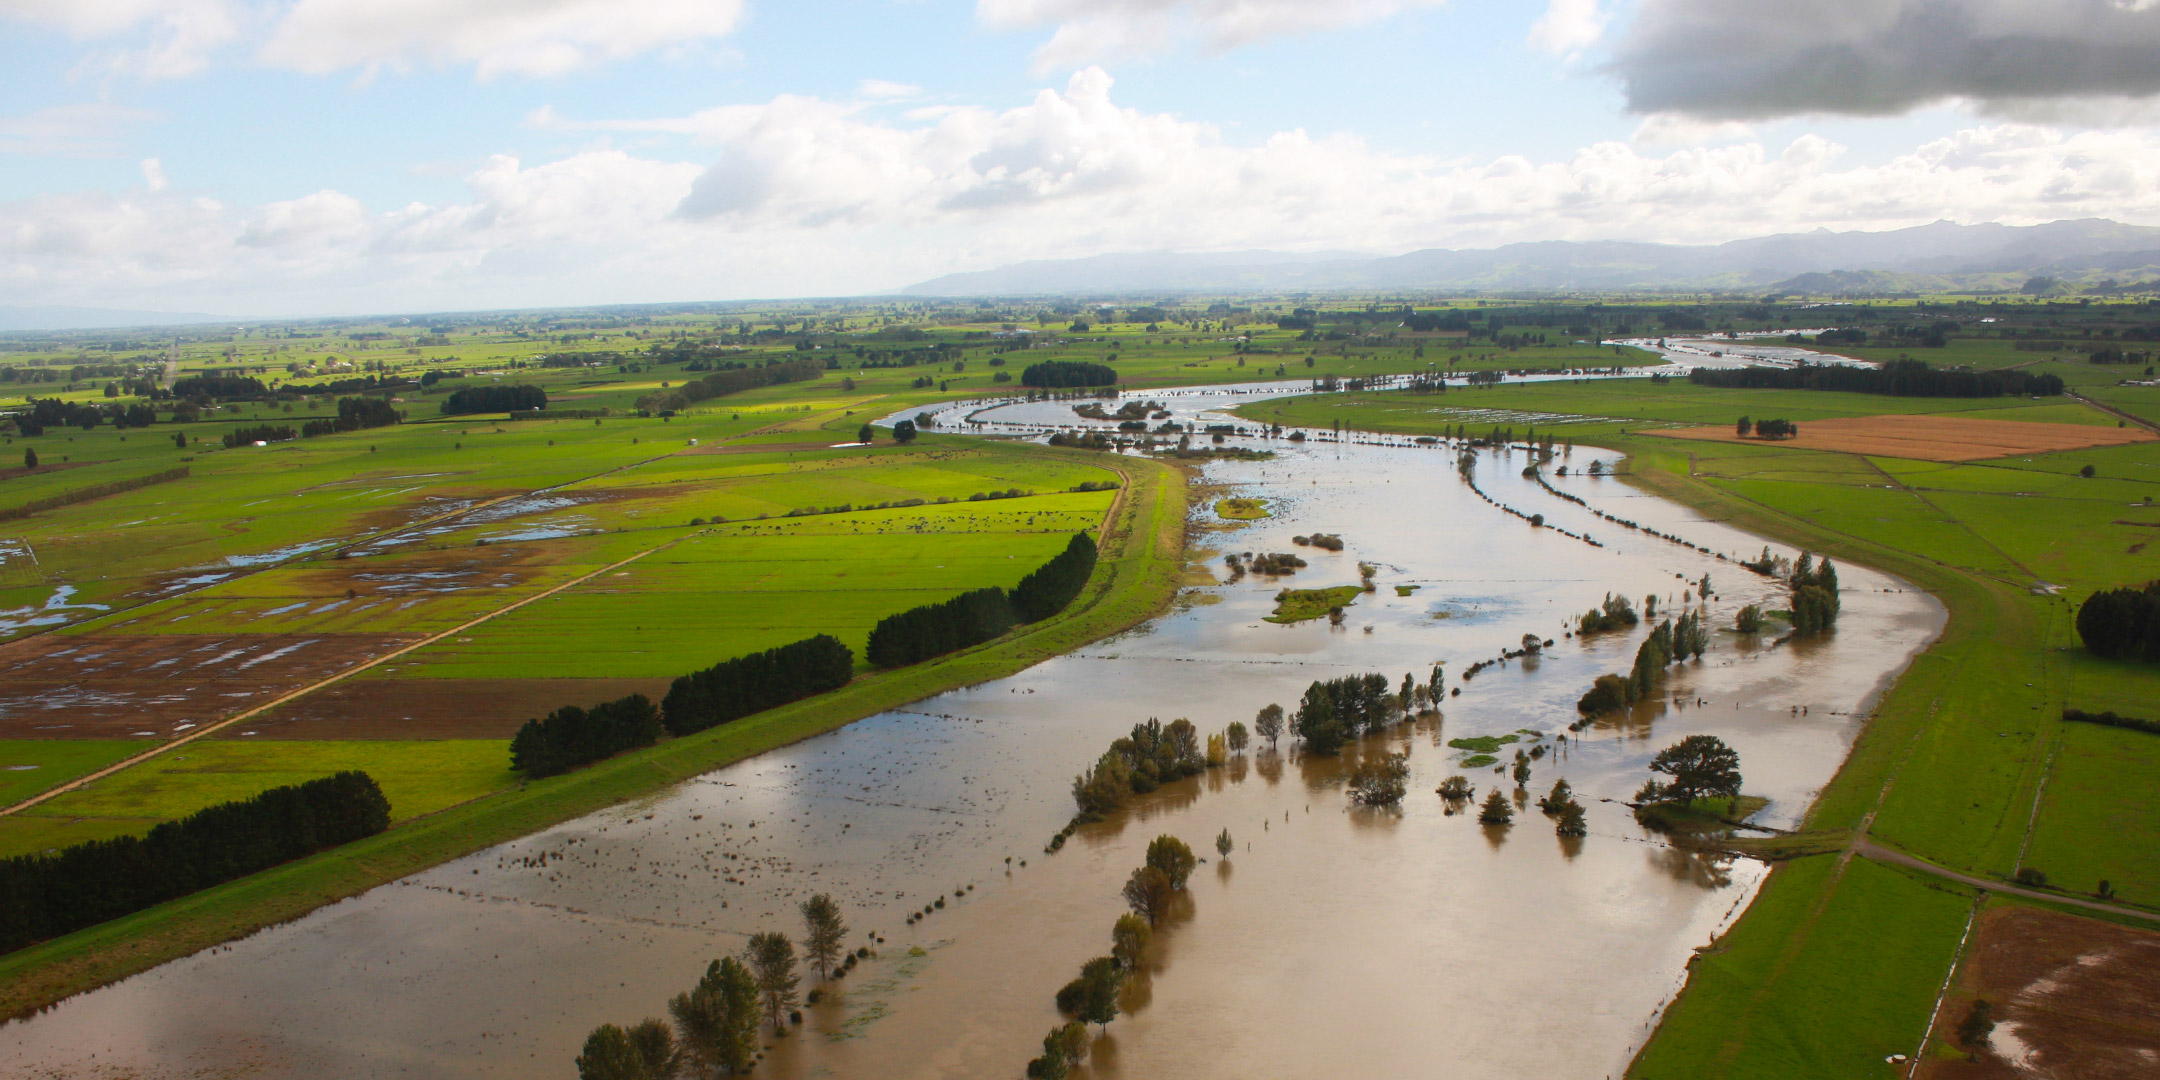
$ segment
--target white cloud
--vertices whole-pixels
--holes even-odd
[[[1569,55],[1577,54],[1595,44],[1602,38],[1608,17],[1599,9],[1598,0],[1549,0],[1547,11],[1533,24],[1529,34],[1529,43],[1534,47],[1547,52]]]
[[[995,28],[1014,29],[1055,26],[1054,36],[1035,53],[1037,71],[1066,68],[1098,60],[1163,52],[1189,38],[1199,38],[1208,49],[1225,50],[1275,37],[1362,25],[1417,8],[1438,6],[1445,0],[1337,0],[1328,4],[1308,0],[977,0],[978,19]]]
[[[1937,102],[1965,99],[1992,113],[2030,111],[2034,102],[2089,98],[2150,99],[2160,91],[2160,3],[2143,0],[1691,0],[1642,0],[1609,68],[1622,82],[1629,108],[1642,113],[1672,112],[1713,119],[1755,119],[1813,113],[1894,115]]]
[[[1274,249],[1401,251],[1423,246],[1476,247],[1525,240],[1620,238],[1700,243],[1810,228],[1887,229],[1944,219],[2022,224],[2089,215],[2160,224],[2160,132],[2074,133],[2019,123],[1972,127],[1881,162],[1851,163],[1834,143],[1808,135],[1779,148],[1752,142],[1651,153],[1622,142],[1600,142],[1560,158],[1465,161],[1383,152],[1355,137],[1282,130],[1256,143],[1234,144],[1209,125],[1117,105],[1108,75],[1092,68],[1010,110],[957,107],[916,122],[852,104],[794,96],[658,120],[575,123],[580,129],[682,132],[711,147],[709,165],[593,148],[535,166],[498,155],[466,173],[464,197],[380,211],[333,190],[258,207],[236,207],[164,189],[54,196],[0,204],[0,286],[22,301],[245,312],[392,310],[869,292],[949,272],[1029,259],[1130,251]]]
[[[29,113],[0,117],[0,153],[30,156],[111,157],[120,154],[124,136],[137,126],[159,118],[154,112],[101,102],[86,102],[45,108]]]
[[[89,59],[90,68],[147,79],[175,78],[194,74],[206,68],[213,52],[239,38],[248,15],[237,0],[0,0],[0,17],[53,28],[79,40],[109,42],[117,38],[127,42],[116,50],[95,52]]]
[[[857,96],[868,99],[883,100],[901,100],[919,97],[923,92],[922,88],[916,85],[866,77],[858,84]]]
[[[504,75],[551,76],[599,63],[726,36],[739,26],[744,10],[743,0],[0,0],[0,18],[33,23],[117,49],[92,54],[91,68],[150,80],[192,75],[205,69],[219,49],[245,41],[254,43],[258,62],[314,74],[471,65],[481,79]]]
[[[168,180],[161,162],[158,158],[145,158],[139,164],[148,190],[154,193],[164,191],[168,186]]]
[[[266,63],[320,75],[347,69],[406,69],[416,65],[473,64],[480,79],[509,74],[548,76],[682,42],[725,36],[738,26],[743,12],[742,0],[299,0],[282,18],[259,54]]]

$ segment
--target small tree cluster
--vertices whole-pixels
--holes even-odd
[[[1833,628],[1839,613],[1838,582],[1832,562],[1826,558],[1818,565],[1813,564],[1811,556],[1804,552],[1795,565],[1790,584],[1794,632],[1802,636],[1809,636]]]
[[[1612,630],[1632,628],[1640,621],[1631,602],[1625,597],[1608,593],[1600,608],[1594,608],[1585,613],[1579,622],[1578,632],[1587,634]]]
[[[2138,588],[2125,587],[2096,592],[2080,606],[2076,622],[2078,633],[2088,650],[2102,657],[2160,663],[2160,580]]]
[[[1399,804],[1405,794],[1409,767],[1407,754],[1380,754],[1368,756],[1353,771],[1347,788],[1352,800],[1367,806]]]
[[[1153,717],[1135,726],[1129,736],[1116,740],[1089,771],[1074,778],[1073,796],[1082,820],[1096,820],[1124,805],[1133,795],[1149,793],[1161,784],[1197,774],[1206,767],[1196,727],[1183,717],[1165,725]]]
[[[1292,726],[1308,752],[1320,754],[1335,754],[1348,740],[1381,728],[1402,718],[1403,712],[1400,700],[1391,690],[1387,677],[1377,673],[1312,682],[1301,699]]]

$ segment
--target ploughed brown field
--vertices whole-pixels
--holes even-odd
[[[1998,907],[1981,915],[1971,950],[1937,1018],[1933,1039],[1965,1052],[1957,1057],[1925,1057],[1915,1075],[1926,1080],[2012,1080],[2016,1078],[2073,1077],[2083,1080],[2131,1080],[2160,1074],[2160,961],[2160,933],[2027,907]],[[1970,1050],[1958,1044],[1958,1030],[1978,999],[1989,1002],[1995,1027]]]
[[[244,725],[258,739],[365,739],[510,738],[526,720],[535,719],[566,705],[586,706],[640,692],[658,702],[667,694],[671,678],[406,679],[361,677],[349,679],[276,708]],[[220,735],[238,737],[240,731],[230,728]]]
[[[335,634],[97,634],[39,636],[0,648],[0,738],[99,738],[170,737],[213,722],[338,673],[357,663],[419,640],[421,635]]]
[[[2150,441],[2160,436],[2144,428],[1993,420],[1954,416],[1895,414],[1798,422],[1799,435],[1789,439],[1765,440],[1738,437],[1731,425],[1650,432],[1666,437],[1723,442],[1767,443],[1800,448],[1935,461],[1966,461]]]

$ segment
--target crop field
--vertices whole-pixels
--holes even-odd
[[[2028,415],[2010,421],[1979,417],[1884,415],[1811,421],[1795,436],[1779,441],[1798,448],[1931,461],[1964,461],[2149,441],[2159,437],[2144,429],[2085,424],[2036,422]],[[1742,442],[1733,426],[1677,429],[1661,433],[1666,437],[1708,441]]]
[[[2159,578],[2160,442],[2049,451],[2039,447],[1977,462],[1942,462],[1759,442],[1666,440],[1664,424],[1730,424],[1739,414],[1813,421],[1891,413],[1978,422],[2079,424],[2114,437],[2118,419],[2074,402],[2039,404],[2019,398],[1929,399],[1811,391],[1751,391],[1634,381],[1508,387],[1433,395],[1394,391],[1249,404],[1244,415],[1294,425],[1355,427],[1404,434],[1510,426],[1628,450],[1630,481],[1795,545],[1884,568],[1932,591],[1951,608],[1951,625],[1883,701],[1844,769],[1817,801],[1791,851],[1841,849],[1864,823],[1868,836],[1952,870],[2000,881],[2027,867],[2043,872],[2050,887],[2089,898],[2106,879],[2117,902],[2160,908],[2151,855],[2160,842],[2160,736],[2060,721],[2065,704],[2148,716],[2160,697],[2160,670],[2091,658],[2073,631],[2076,604],[2094,590]],[[1934,994],[1954,963],[1972,892],[1957,884],[1856,859],[1824,854],[1782,865],[1743,919],[1702,959],[1630,1075],[1894,1076],[1883,1057],[1919,1047]],[[1465,397],[1512,420],[1462,419]]]

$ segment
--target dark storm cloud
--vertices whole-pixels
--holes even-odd
[[[1608,68],[1621,79],[1631,111],[1746,120],[1805,113],[1896,114],[1937,101],[1966,97],[1990,108],[2066,99],[2139,98],[2160,94],[2160,0],[1645,0]]]

